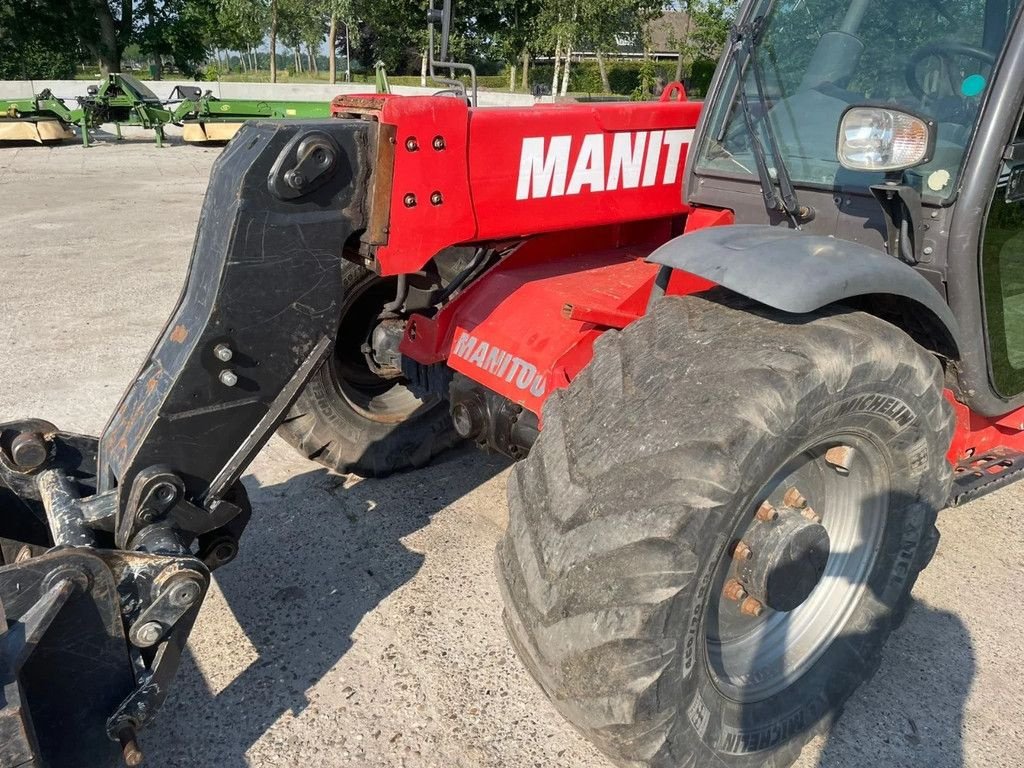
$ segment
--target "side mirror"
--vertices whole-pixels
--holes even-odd
[[[841,166],[849,170],[883,172],[900,172],[928,162],[933,158],[936,139],[936,124],[934,120],[887,106],[851,106],[844,113],[841,119],[837,141],[837,156]]]
[[[1014,203],[1024,201],[1024,165],[1019,165],[1012,169],[1009,176],[1006,193],[1006,203]]]

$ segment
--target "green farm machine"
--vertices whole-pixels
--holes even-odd
[[[162,100],[138,79],[126,74],[111,74],[98,85],[90,85],[85,96],[76,97],[77,107],[69,107],[66,100],[53,95],[48,89],[27,98],[6,100],[0,98],[0,141],[32,141],[40,143],[55,143],[74,137],[73,127],[78,129],[84,146],[89,146],[89,132],[103,124],[113,123],[118,137],[122,125],[136,126],[155,131],[157,144],[162,146],[165,125],[172,124],[183,127],[183,139],[190,143],[224,142],[230,139],[246,120],[274,118],[324,118],[330,115],[330,102],[318,102],[220,99],[198,87],[176,86],[169,99]]]

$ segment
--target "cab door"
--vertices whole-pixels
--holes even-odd
[[[990,374],[993,386],[1000,396],[1010,399],[1024,392],[1024,121],[1022,119],[1012,143],[1006,149],[993,196],[985,219],[981,247],[982,296],[989,353]]]

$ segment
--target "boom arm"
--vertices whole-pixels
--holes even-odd
[[[274,431],[306,381],[332,349],[344,295],[340,269],[345,243],[364,229],[377,131],[372,121],[334,119],[320,122],[247,124],[216,163],[201,216],[186,287],[164,331],[99,440],[59,432],[50,424],[36,421],[0,425],[0,598],[6,623],[0,626],[0,668],[7,702],[21,702],[0,710],[0,740],[19,750],[0,750],[0,768],[30,764],[102,766],[117,755],[120,740],[128,760],[137,748],[133,733],[151,719],[162,701],[209,582],[209,570],[232,558],[249,510],[237,478]],[[94,673],[81,671],[83,654],[95,658]]]

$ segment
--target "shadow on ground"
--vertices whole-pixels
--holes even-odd
[[[861,688],[846,705],[846,710],[823,746],[819,759],[805,764],[829,768],[962,768],[966,766],[963,741],[967,700],[975,674],[976,662],[969,631],[956,615],[931,608],[919,601],[914,602],[903,626],[890,637],[881,667],[873,680]]]
[[[365,480],[345,488],[345,478],[317,469],[265,488],[246,480],[254,511],[238,560],[216,573],[217,584],[249,642],[214,649],[216,654],[256,656],[223,690],[211,691],[193,656],[187,652],[172,691],[153,728],[144,735],[152,766],[218,765],[227,768],[249,766],[245,753],[286,711],[298,715],[308,703],[306,694],[352,647],[351,634],[366,614],[418,572],[424,557],[407,549],[400,539],[428,524],[433,515],[507,467],[507,461],[468,448],[451,452],[425,470],[402,475],[400,482]]]
[[[202,667],[187,653],[173,690],[154,727],[142,735],[152,766],[218,766],[240,768],[264,765],[246,758],[246,753],[285,713],[300,714],[308,704],[307,694],[352,648],[352,633],[363,618],[418,573],[424,557],[405,547],[401,539],[429,524],[432,516],[506,468],[507,461],[466,448],[450,453],[428,469],[383,481],[364,480],[346,489],[345,479],[318,469],[263,488],[247,480],[255,511],[239,560],[217,573],[218,585],[243,634],[204,648]],[[969,633],[957,616],[914,602],[903,626],[890,637],[879,673],[850,699],[842,719],[826,740],[807,749],[796,765],[804,768],[964,768],[962,741],[965,702],[974,676],[975,663]],[[525,743],[519,761],[512,760],[519,752],[508,722],[479,723],[484,733],[513,743],[505,752],[509,768],[530,764]],[[206,671],[211,660],[237,658],[241,672],[210,687]],[[537,699],[538,711],[548,713],[552,733],[572,729],[547,705],[524,672],[523,683]],[[303,765],[303,758],[284,749],[272,765]],[[603,757],[592,762],[544,768],[611,768]],[[385,765],[384,760],[367,751],[365,765]],[[434,765],[427,756],[411,765]],[[337,734],[321,734],[328,744]]]

